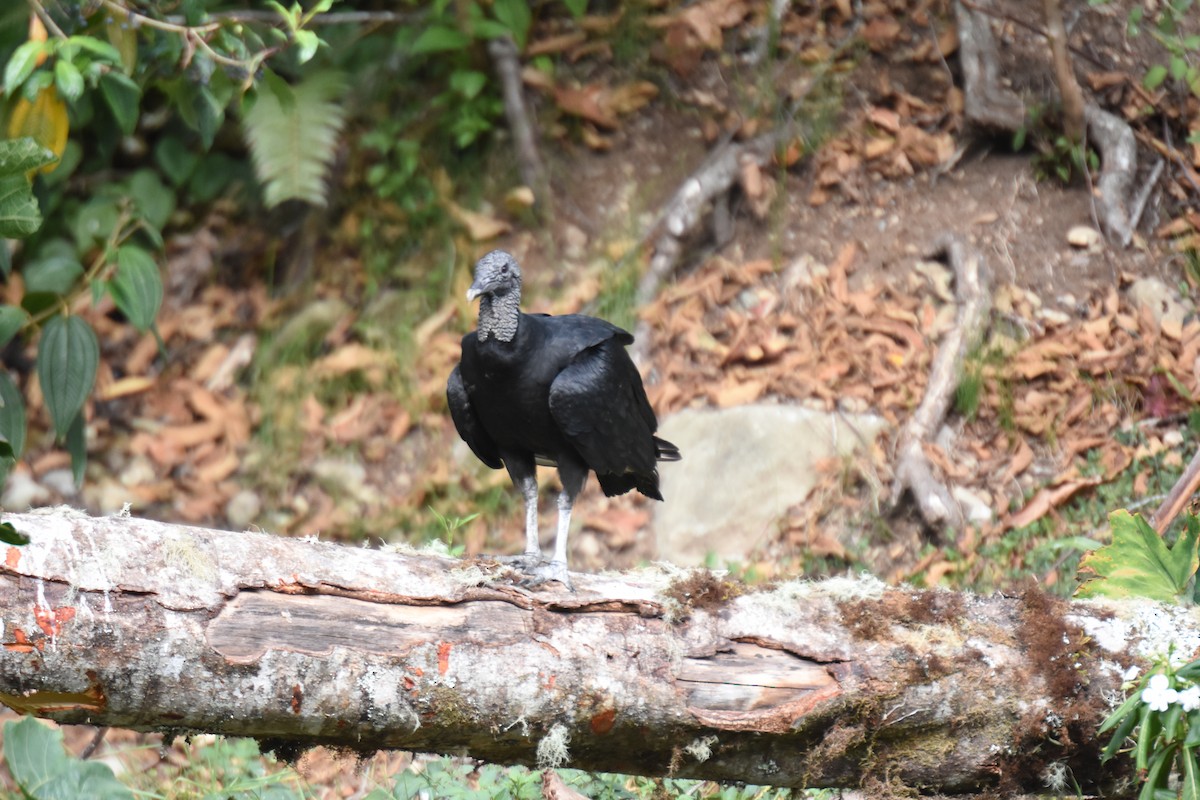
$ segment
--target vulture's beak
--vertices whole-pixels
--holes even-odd
[[[466,297],[469,302],[473,301],[480,296],[494,291],[502,286],[498,280],[476,279],[469,289],[467,290]]]

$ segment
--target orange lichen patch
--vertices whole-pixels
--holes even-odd
[[[21,554],[19,548],[15,547],[8,547],[5,560],[6,567],[12,570],[16,570],[19,564]]]
[[[615,709],[609,708],[593,716],[590,721],[590,727],[593,733],[597,735],[607,734],[612,728],[615,722]]]
[[[291,707],[294,714],[300,714],[302,709],[303,695],[302,687],[298,684],[294,684],[292,688]]]
[[[35,647],[29,640],[26,634],[21,628],[13,626],[11,629],[14,640],[13,642],[4,643],[4,647],[9,650],[15,652],[30,653]]]
[[[449,668],[449,658],[452,647],[451,642],[441,642],[438,647],[438,667],[439,675],[446,675]]]
[[[63,624],[75,618],[76,612],[73,607],[66,606],[53,609],[37,605],[35,609],[35,619],[38,626],[47,637],[55,638],[62,633]]]

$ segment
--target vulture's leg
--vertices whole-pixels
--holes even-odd
[[[559,457],[557,461],[560,480],[563,487],[558,499],[558,524],[553,557],[550,562],[530,571],[530,579],[526,583],[531,586],[552,581],[558,581],[574,592],[569,576],[567,564],[567,557],[571,515],[575,500],[584,485],[588,472],[588,467],[573,456]]]
[[[538,489],[535,460],[530,455],[511,452],[502,452],[501,457],[514,484],[522,493],[525,505],[525,536],[526,540],[524,552],[521,556],[503,559],[515,563],[522,569],[531,568],[544,561],[541,551],[538,527]]]
[[[524,555],[535,560],[541,560],[540,540],[538,526],[539,521],[538,508],[538,484],[535,476],[531,475],[524,478],[520,484],[520,488],[525,500],[525,530],[526,542]]]

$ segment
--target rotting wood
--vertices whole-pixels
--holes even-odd
[[[1122,670],[1168,648],[1168,634],[1186,651],[1200,638],[1196,613],[1149,604],[1068,603],[1034,588],[1012,597],[888,588],[873,579],[792,582],[756,592],[698,570],[574,576],[577,591],[528,591],[508,583],[506,568],[489,561],[375,551],[251,532],[229,533],[121,517],[94,518],[62,508],[3,517],[33,541],[4,551],[0,573],[0,700],[15,709],[70,723],[258,737],[284,749],[321,744],[366,750],[381,748],[460,753],[504,763],[536,763],[539,741],[553,729],[568,731],[569,767],[795,786],[859,786],[872,779],[945,794],[989,788],[1036,790],[1053,762],[1066,762],[1086,792],[1113,777],[1099,768],[1095,727],[1119,697]]]

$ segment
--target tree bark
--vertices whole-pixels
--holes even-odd
[[[1097,725],[1120,698],[1121,670],[1167,650],[1169,635],[1187,653],[1200,641],[1200,622],[1192,611],[1152,605],[1063,601],[1034,587],[1006,597],[887,587],[871,578],[785,583],[761,591],[722,580],[707,572],[663,569],[625,575],[576,575],[576,591],[529,591],[511,584],[506,568],[491,562],[356,548],[250,532],[229,533],[121,517],[94,518],[62,508],[3,517],[33,541],[24,547],[0,547],[0,702],[60,722],[257,737],[285,750],[321,744],[368,751],[383,748],[466,754],[493,761],[794,786],[883,786],[955,793],[987,788],[1041,790],[1043,773],[1064,761],[1084,791],[1109,782],[1098,763]]]

